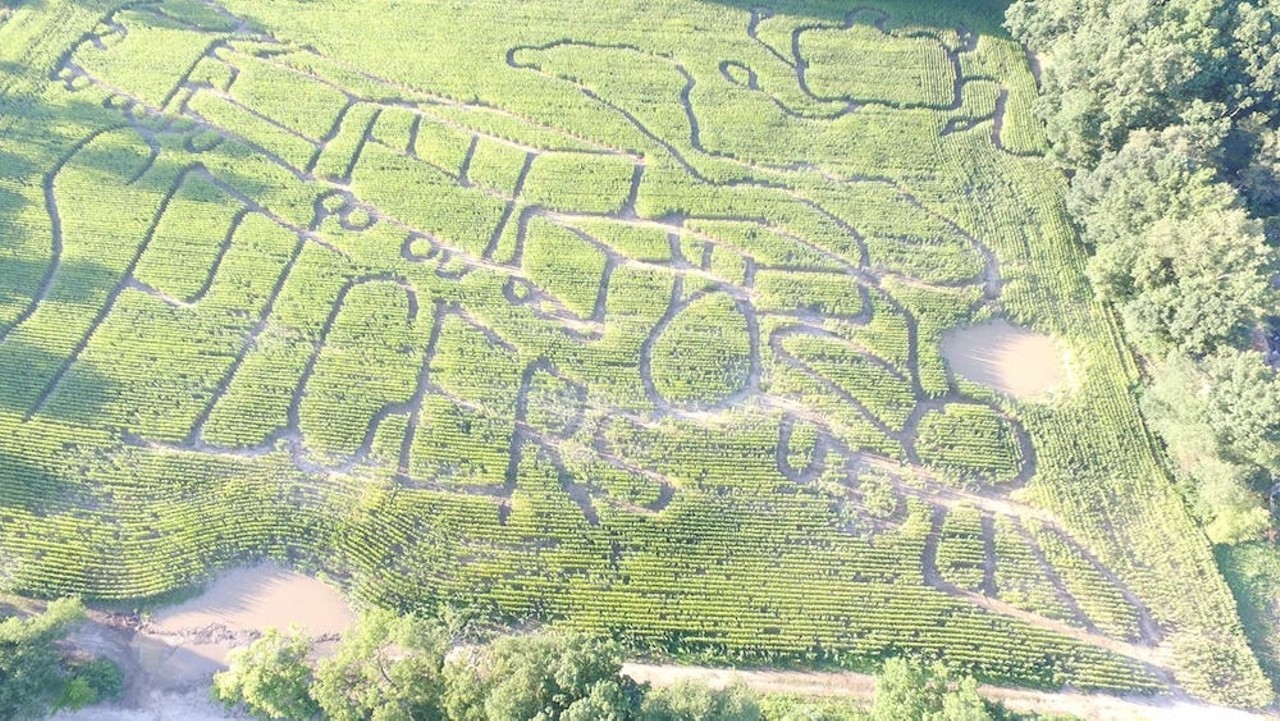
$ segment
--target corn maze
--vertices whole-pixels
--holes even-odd
[[[1123,691],[1183,688],[1208,696],[1258,672],[1205,541],[1186,515],[1143,434],[1128,387],[1134,373],[1104,312],[1090,300],[1030,106],[1036,87],[1020,48],[967,9],[775,7],[672,1],[623,23],[624,3],[574,12],[520,3],[499,25],[492,5],[460,10],[426,2],[416,16],[365,23],[346,13],[168,1],[67,8],[55,32],[15,17],[5,28],[31,67],[0,91],[53,114],[5,117],[12,141],[0,141],[0,288],[0,582],[22,592],[130,600],[183,588],[215,567],[266,554],[330,572],[368,601],[413,609],[455,604],[614,635],[641,651],[753,663],[800,662],[859,668],[900,652],[947,660],[1004,683]],[[943,331],[1003,315],[1066,339],[1079,383],[1054,405],[1018,401],[954,375],[938,350]],[[1214,631],[1216,668],[1185,638]]]

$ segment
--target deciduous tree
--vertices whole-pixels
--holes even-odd
[[[293,720],[301,721],[315,717],[320,709],[310,693],[313,674],[306,660],[312,644],[303,631],[296,629],[286,634],[270,628],[263,636],[244,649],[233,652],[230,657],[228,670],[214,675],[214,696],[230,706],[241,705],[260,718]]]

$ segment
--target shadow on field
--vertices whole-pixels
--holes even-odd
[[[27,416],[35,409],[51,380],[57,377],[67,358],[38,347],[18,336],[10,335],[0,345],[0,411]],[[59,422],[76,423],[92,423],[113,391],[115,385],[88,363],[77,362],[72,365],[77,387],[88,391],[78,393],[73,403],[64,402],[47,404],[41,411],[40,417]],[[71,372],[64,377],[70,380]]]
[[[84,304],[94,300],[95,289],[109,288],[118,283],[120,274],[107,268],[96,261],[87,259],[69,260],[63,257],[58,268],[59,281],[56,290],[56,303]],[[24,308],[30,305],[48,271],[49,259],[45,257],[36,259],[20,257],[0,260],[0,307]],[[0,333],[6,333],[9,329],[0,322]]]
[[[26,158],[11,152],[0,150],[0,177],[11,178],[21,178],[35,173],[38,169]],[[1,205],[0,209],[4,209]]]
[[[26,68],[20,64],[8,61],[0,61],[0,75],[18,76],[26,72]]]
[[[9,244],[6,237],[10,231],[4,228],[11,228],[12,220],[27,204],[27,198],[5,187],[0,187],[0,248],[4,248]],[[38,168],[26,158],[11,152],[0,150],[0,179],[11,179],[20,183],[38,173]]]
[[[764,9],[777,14],[809,19],[815,23],[840,25],[851,11],[869,9],[882,10],[894,19],[905,16],[913,22],[947,27],[963,24],[980,32],[1007,35],[1001,26],[1010,0],[974,0],[968,3],[952,0],[924,3],[908,0],[870,1],[853,3],[842,0],[696,0],[702,3],[740,9],[747,18],[753,10]]]
[[[75,506],[75,485],[59,477],[48,468],[36,464],[29,459],[17,456],[9,449],[0,449],[0,509],[13,509],[35,514],[41,514]]]

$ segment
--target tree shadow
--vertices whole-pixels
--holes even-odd
[[[36,166],[30,162],[27,158],[11,152],[0,150],[0,176],[17,178],[29,175],[33,173],[37,170]]]
[[[0,342],[0,411],[25,417],[33,413],[50,382],[57,378],[67,359],[35,345],[22,338],[11,336]],[[79,424],[89,423],[100,413],[106,400],[111,396],[114,383],[88,363],[78,362],[73,365],[78,387],[93,388],[93,392],[79,393],[74,404],[50,404],[42,409],[39,417],[56,422]]]
[[[11,178],[19,182],[38,173],[38,168],[26,158],[14,153],[0,150],[0,178]],[[29,201],[22,195],[7,188],[0,187],[0,247],[5,246],[4,237],[7,233],[3,228],[26,207]],[[4,284],[0,283],[0,294],[4,289]]]
[[[924,3],[913,0],[869,0],[865,2],[851,3],[844,0],[697,0],[703,3],[730,7],[743,11],[745,18],[760,10],[770,11],[774,14],[804,18],[808,22],[839,24],[843,22],[850,12],[861,10],[876,10],[885,12],[890,18],[890,25],[903,24],[935,25],[941,27],[952,27],[963,25],[979,32],[1008,36],[1002,25],[1009,0],[975,0],[965,3]]]
[[[0,261],[0,307],[27,305],[38,291],[38,286],[48,269],[48,258],[34,259],[22,257]],[[95,261],[78,259],[70,261],[64,259],[59,265],[58,273],[72,280],[61,284],[58,302],[85,303],[91,300],[93,287],[114,285],[119,280],[119,273],[109,269]],[[0,333],[9,330],[0,322]]]
[[[43,10],[46,4],[44,0],[0,0],[0,8],[5,8],[15,12],[20,9]]]
[[[0,445],[0,509],[10,509],[21,510],[34,515],[42,515],[61,508],[74,507],[76,492],[74,485],[46,466],[36,462],[24,455],[20,455],[12,448]]]

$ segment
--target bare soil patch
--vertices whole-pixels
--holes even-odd
[[[317,637],[341,633],[352,623],[355,615],[339,591],[326,583],[270,563],[256,566],[232,569],[220,575],[198,597],[154,613],[145,629],[163,635],[177,635],[214,625],[221,626],[232,632],[259,632],[268,627],[286,628],[295,623]]]
[[[1064,383],[1067,378],[1067,369],[1063,351],[1058,342],[1052,337],[998,319],[983,324],[949,331],[943,335],[941,347],[942,354],[953,371],[961,377],[1023,400],[1037,400]]]
[[[212,675],[225,668],[229,652],[249,644],[268,628],[302,627],[318,643],[318,655],[323,655],[356,618],[338,588],[272,563],[227,570],[214,579],[198,596],[154,613],[150,619],[121,624],[120,617],[92,611],[90,621],[72,637],[72,644],[112,659],[121,667],[126,682],[125,695],[117,705],[88,707],[77,713],[57,715],[58,721],[183,719],[222,719],[235,717],[207,699]]]
[[[237,721],[251,717],[228,710],[209,697],[209,692],[206,688],[179,693],[154,693],[144,707],[139,708],[99,705],[87,707],[76,712],[61,712],[51,717],[50,721]]]

